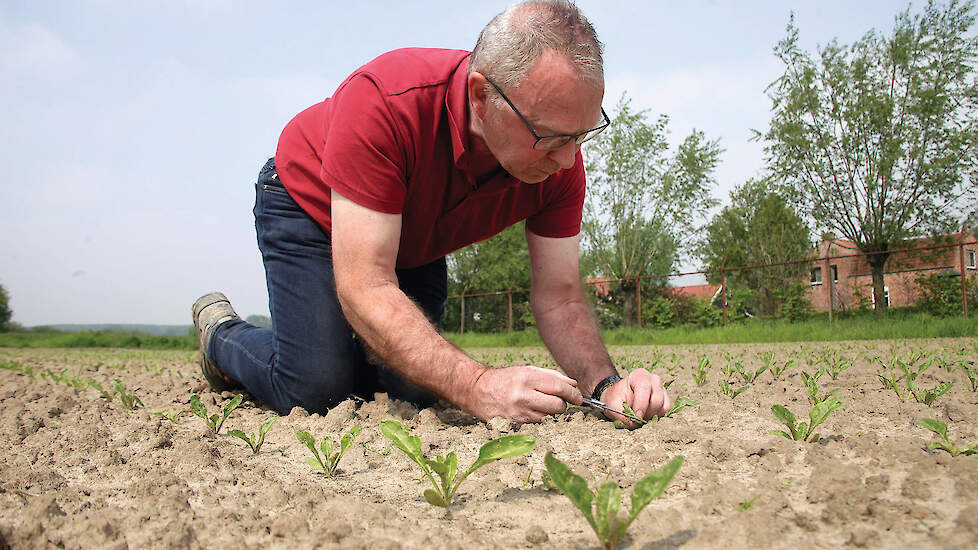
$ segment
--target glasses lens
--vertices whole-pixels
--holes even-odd
[[[551,150],[560,148],[569,142],[572,138],[572,136],[551,136],[541,138],[534,144],[534,148],[538,150]]]

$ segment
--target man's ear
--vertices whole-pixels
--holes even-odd
[[[481,121],[485,119],[486,103],[488,99],[487,92],[487,81],[484,75],[474,71],[467,76],[468,95],[471,114],[475,116]]]

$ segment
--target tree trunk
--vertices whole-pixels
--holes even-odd
[[[622,321],[623,325],[629,327],[637,325],[636,318],[636,289],[633,281],[621,281],[621,288],[623,299]]]
[[[871,268],[872,275],[875,317],[877,319],[882,319],[886,317],[888,306],[885,293],[884,273],[884,269],[889,253],[880,253],[871,255],[867,258]]]

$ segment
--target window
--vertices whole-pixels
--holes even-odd
[[[976,250],[965,250],[966,260],[966,267],[969,269],[976,269]]]
[[[830,272],[833,284],[834,283],[838,283],[838,266],[836,265],[831,265],[830,268]]]
[[[817,268],[812,269],[810,273],[810,283],[813,285],[820,285],[822,282],[822,272],[820,267],[815,267]]]

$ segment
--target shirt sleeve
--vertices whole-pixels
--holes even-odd
[[[405,158],[402,135],[385,99],[385,94],[367,72],[351,77],[331,98],[331,115],[325,133],[321,177],[327,186],[349,200],[376,211],[392,214],[402,214],[406,193]]]
[[[535,234],[545,237],[556,238],[572,237],[580,233],[586,185],[582,154],[578,151],[575,164],[571,169],[560,172],[544,183],[545,204],[541,210],[527,219],[527,228]]]

